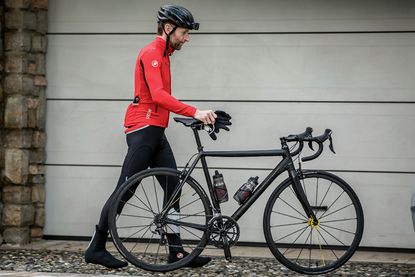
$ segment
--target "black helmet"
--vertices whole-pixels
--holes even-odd
[[[158,22],[171,22],[177,26],[179,27],[186,28],[192,30],[198,30],[199,28],[199,23],[196,23],[190,11],[183,7],[178,5],[165,5],[161,6],[157,16]]]

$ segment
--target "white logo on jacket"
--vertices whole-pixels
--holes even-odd
[[[146,114],[146,119],[150,119],[152,110],[150,109],[149,108]]]
[[[157,60],[153,60],[152,62],[152,66],[154,67],[158,67],[159,63]]]

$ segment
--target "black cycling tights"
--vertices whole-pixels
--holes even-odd
[[[108,215],[112,199],[118,187],[122,185],[128,178],[137,173],[150,167],[166,167],[175,169],[177,168],[173,153],[164,133],[164,128],[155,126],[149,126],[140,130],[127,134],[126,138],[128,146],[128,151],[124,161],[119,179],[116,188],[107,201],[102,209],[98,227],[102,231],[108,231]],[[167,200],[173,193],[178,180],[171,180],[172,185],[165,184],[161,184],[163,189],[168,188],[165,193]],[[132,195],[125,195],[123,200],[127,201]],[[178,211],[179,207],[175,205],[175,209]]]

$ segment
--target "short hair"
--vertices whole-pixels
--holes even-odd
[[[161,35],[163,34],[163,30],[164,24],[163,22],[158,22],[157,31],[157,35]]]

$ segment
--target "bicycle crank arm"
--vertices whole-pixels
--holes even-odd
[[[232,259],[229,243],[228,240],[226,236],[223,236],[223,246],[225,258],[229,263],[230,261],[231,263]]]

